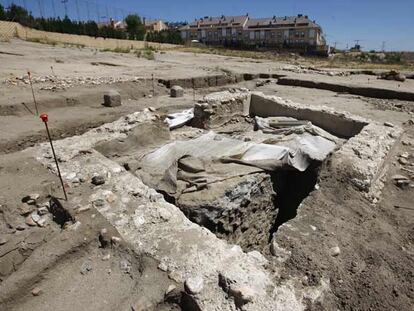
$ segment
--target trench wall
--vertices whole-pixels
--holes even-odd
[[[364,87],[356,85],[342,84],[335,83],[319,82],[308,80],[297,79],[287,78],[281,78],[277,81],[279,85],[297,86],[301,87],[319,89],[328,90],[336,92],[347,93],[368,97],[378,98],[385,99],[397,99],[401,100],[414,101],[414,92],[400,91],[388,89],[371,87]]]
[[[303,120],[307,120],[331,133],[349,139],[339,149],[332,154],[331,161],[331,168],[334,175],[348,179],[350,183],[366,193],[367,198],[375,202],[380,197],[383,184],[382,178],[384,177],[387,170],[387,161],[390,156],[390,152],[398,141],[401,136],[403,131],[400,127],[391,127],[344,112],[340,112],[321,106],[308,106],[296,103],[274,96],[267,96],[261,93],[252,93],[250,105],[250,115],[263,117],[278,116],[286,116]]]
[[[289,104],[289,102],[276,97],[269,96],[265,96],[261,93],[252,93],[249,111],[250,115],[262,117],[283,116],[292,117],[301,120],[306,120],[310,121],[315,125],[320,127],[337,136],[347,138],[352,137],[359,133],[368,122],[362,119],[351,118],[344,113],[339,113],[328,110],[321,107],[308,107],[296,104]]]

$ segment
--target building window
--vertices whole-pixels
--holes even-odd
[[[315,38],[315,29],[310,29],[309,32],[309,38]]]

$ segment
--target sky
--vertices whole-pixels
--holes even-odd
[[[365,50],[381,50],[384,45],[386,50],[397,50],[414,51],[414,0],[274,0],[209,0],[205,1],[189,0],[66,0],[69,15],[76,16],[76,3],[80,17],[88,15],[104,19],[106,15],[120,16],[130,12],[135,12],[143,16],[162,19],[168,21],[189,21],[205,16],[236,15],[244,15],[248,13],[253,17],[281,16],[303,14],[308,16],[322,26],[329,44],[342,48],[354,46],[356,40],[361,40],[360,43]],[[52,9],[59,14],[64,10],[62,0],[0,0],[2,4],[13,1],[31,6],[34,14],[39,14],[39,2],[42,6],[43,14],[53,14]]]

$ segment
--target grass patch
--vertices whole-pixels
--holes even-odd
[[[155,60],[155,54],[154,51],[156,50],[150,47],[147,47],[141,50],[137,50],[135,51],[135,55],[139,58],[144,58],[148,60]]]

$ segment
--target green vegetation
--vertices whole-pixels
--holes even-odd
[[[164,30],[157,32],[151,32],[147,34],[146,40],[150,42],[155,42],[164,43],[175,44],[180,45],[178,44],[183,44],[183,40],[182,39],[179,31],[177,30],[167,29],[169,30]]]
[[[0,3],[0,20],[5,20],[6,18],[6,14],[4,10],[4,8]]]
[[[135,51],[135,55],[140,58],[142,57],[143,58],[150,60],[154,60],[155,58],[155,52],[154,54],[155,49],[147,46],[143,50],[139,50]]]
[[[131,40],[143,40],[145,35],[145,28],[139,16],[137,15],[128,15],[125,19],[127,34],[128,32],[128,38]]]
[[[35,17],[24,8],[13,3],[6,11],[0,4],[0,20],[17,22],[24,26],[44,31],[82,35],[97,37],[121,39],[142,40],[148,36],[148,41],[164,43],[182,44],[182,40],[178,31],[165,30],[160,33],[147,33],[139,15],[129,15],[125,18],[126,30],[114,28],[110,25],[105,25],[99,26],[95,21],[73,21],[66,16],[62,19],[58,18],[39,18]]]

